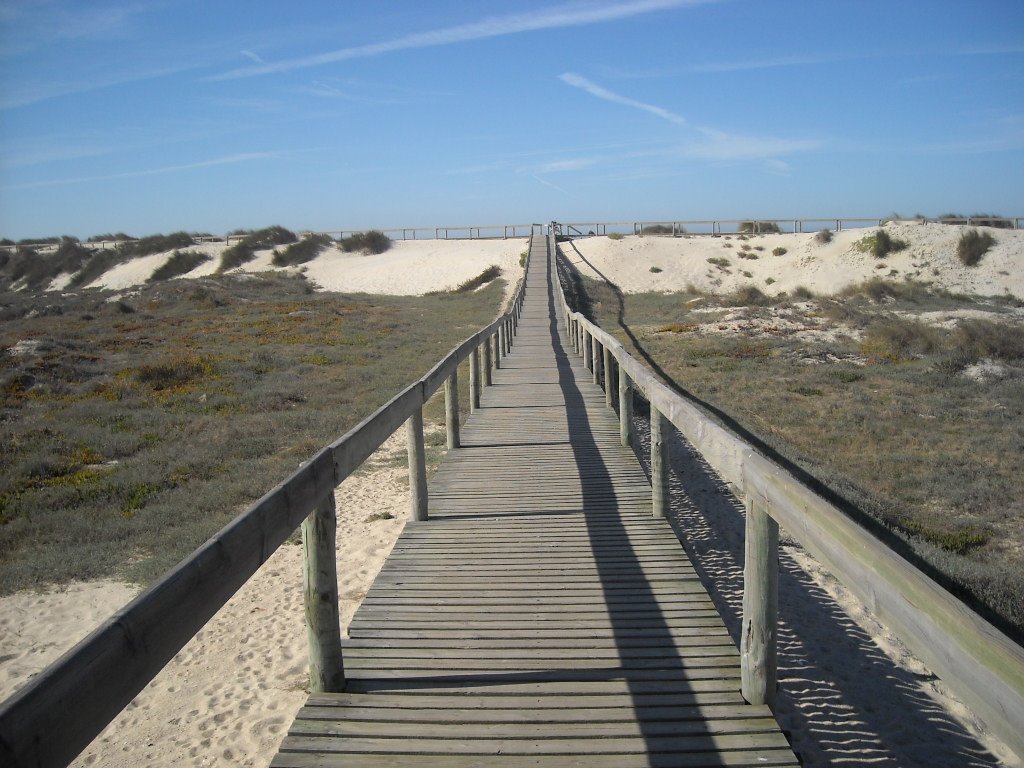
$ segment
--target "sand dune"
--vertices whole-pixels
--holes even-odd
[[[725,293],[752,284],[771,296],[803,285],[815,293],[831,295],[847,286],[875,277],[897,280],[911,279],[934,284],[952,292],[980,295],[1013,295],[1024,299],[1024,230],[980,228],[992,234],[997,242],[975,267],[964,266],[956,256],[957,241],[968,226],[900,222],[884,225],[889,236],[908,242],[908,248],[880,259],[858,249],[856,243],[878,231],[878,227],[835,232],[831,242],[820,244],[813,234],[778,234],[750,236],[748,240],[700,235],[687,237],[629,236],[617,241],[603,236],[582,238],[563,246],[563,250],[585,276],[606,279],[628,293],[651,291],[682,291],[691,285],[700,290]],[[713,264],[709,259],[728,260],[726,265]],[[774,249],[786,249],[783,255],[773,255]]]

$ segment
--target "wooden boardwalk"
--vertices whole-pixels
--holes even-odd
[[[449,453],[429,485],[430,521],[408,524],[350,626],[344,652],[347,687],[344,693],[311,695],[286,737],[272,766],[584,766],[588,768],[644,766],[798,765],[768,707],[747,705],[740,696],[738,652],[668,522],[651,516],[651,486],[631,451],[620,446],[618,421],[572,349],[558,320],[545,241],[537,237],[531,255],[526,300],[515,343],[462,432],[462,448]]]

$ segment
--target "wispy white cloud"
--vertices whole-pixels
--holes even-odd
[[[825,143],[817,139],[792,139],[736,135],[711,127],[695,125],[690,127],[686,118],[657,106],[638,101],[609,90],[576,74],[566,73],[559,78],[568,85],[579,88],[599,99],[648,112],[677,125],[686,126],[701,135],[701,139],[683,144],[681,149],[672,150],[671,154],[692,158],[721,161],[752,160],[775,158],[818,148]]]
[[[255,63],[259,65],[263,65],[267,62],[257,54],[252,51],[246,49],[240,50],[240,54],[249,59]]]
[[[131,34],[134,18],[150,10],[150,6],[139,2],[98,4],[92,3],[57,4],[50,2],[7,0],[3,7],[3,13],[0,19],[9,29],[0,48],[0,55],[5,56],[21,55],[37,49],[68,41],[93,40],[108,41],[112,38],[120,38]]]
[[[793,139],[759,136],[750,136],[731,134],[715,129],[699,126],[698,131],[704,136],[704,140],[685,145],[682,152],[685,156],[700,159],[725,161],[752,160],[780,157],[813,150],[821,147],[825,143],[818,139]]]
[[[593,166],[596,162],[596,158],[576,158],[578,159],[559,160],[546,163],[537,170],[537,173],[552,173],[581,170]]]
[[[25,106],[58,97],[94,91],[122,85],[167,77],[195,69],[195,64],[186,66],[171,66],[164,68],[148,70],[135,70],[97,75],[94,79],[88,80],[84,79],[22,83],[5,88],[0,98],[0,109],[8,109]]]
[[[8,190],[14,190],[61,186],[82,183],[151,176],[217,166],[241,163],[276,158],[292,152],[261,152],[239,153],[209,160],[186,164],[112,174],[56,179],[25,183],[4,187]]]
[[[613,92],[575,73],[563,73],[559,79],[571,86],[582,90],[597,98],[648,112],[670,122],[681,125],[686,124],[685,118],[670,111],[657,106],[648,104]]]
[[[531,175],[532,178],[541,184],[549,187],[563,194],[568,194],[566,190],[551,182],[536,175]]]
[[[701,74],[721,73],[793,67],[814,66],[839,62],[847,60],[852,57],[839,55],[820,55],[818,56],[794,56],[742,61],[711,62],[692,65],[685,68],[686,73]],[[857,59],[868,58],[859,55]]]
[[[349,60],[378,56],[398,51],[443,46],[533,31],[581,26],[611,21],[654,12],[708,3],[716,0],[628,0],[624,2],[577,2],[526,13],[492,17],[460,25],[402,36],[391,40],[349,47],[323,53],[250,67],[239,68],[207,78],[211,80],[229,80],[285,72]]]

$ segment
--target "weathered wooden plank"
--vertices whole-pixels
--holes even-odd
[[[518,764],[571,765],[658,765],[662,756],[672,756],[664,765],[795,764],[795,760],[768,709],[742,704],[738,650],[668,523],[651,517],[651,486],[623,440],[612,405],[616,379],[626,378],[594,334],[579,338],[587,365],[567,364],[565,336],[552,332],[548,289],[551,263],[535,242],[514,350],[508,356],[500,333],[480,340],[496,368],[476,410],[461,430],[461,448],[449,454],[430,483],[431,522],[407,525],[349,626],[346,654],[347,691],[334,697],[312,696],[283,744],[276,765],[308,750],[312,765],[403,765]],[[477,378],[483,380],[492,367],[485,363]],[[592,385],[603,379],[606,393]]]

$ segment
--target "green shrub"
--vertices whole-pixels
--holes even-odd
[[[280,226],[273,226],[256,231],[246,232],[240,241],[223,252],[220,265],[218,271],[223,273],[251,261],[255,256],[257,250],[293,243],[297,240],[296,234]]]
[[[134,370],[134,377],[137,382],[158,391],[187,386],[212,374],[214,369],[212,363],[204,358],[192,355],[172,359],[161,363],[143,365]]]
[[[498,278],[501,274],[501,268],[495,265],[492,265],[484,270],[481,274],[462,283],[454,289],[453,293],[465,293],[473,291]]]
[[[956,213],[945,213],[938,217],[941,223],[950,223],[955,224],[966,223],[969,218],[971,225],[995,228],[1013,229],[1013,220],[998,214],[982,213],[978,213],[968,216]],[[941,221],[943,220],[953,220],[951,221]]]
[[[72,278],[69,282],[69,287],[75,288],[90,284],[119,263],[125,262],[125,257],[115,250],[101,250],[96,252]]]
[[[982,358],[995,358],[1007,361],[1018,361],[1024,359],[1024,327],[1011,325],[980,319],[967,319],[960,321],[953,333],[951,342],[956,354],[973,362]]]
[[[333,242],[332,238],[325,234],[310,234],[299,241],[291,244],[282,252],[275,252],[272,262],[276,266],[290,266],[305,263],[314,259],[319,255],[321,251]]]
[[[774,256],[780,256],[784,255],[788,252],[786,248],[782,247],[775,247],[772,252]]]
[[[791,294],[792,298],[803,300],[808,300],[814,298],[814,293],[807,287],[800,285],[794,288]]]
[[[674,231],[673,225],[657,224],[643,226],[640,230],[640,235],[672,235],[674,232],[684,234],[688,231],[682,227],[676,227]]]
[[[981,233],[976,229],[972,229],[963,233],[959,239],[957,246],[957,256],[962,263],[967,266],[976,266],[981,260],[983,256],[996,242],[993,236],[987,232]]]
[[[898,252],[905,249],[909,244],[901,239],[891,237],[884,229],[879,229],[875,234],[866,236],[859,241],[856,247],[863,252],[869,252],[877,258],[884,258],[887,254]]]
[[[92,236],[87,239],[87,242],[118,241],[127,241],[138,239],[134,237],[122,232],[116,233],[105,233]]]
[[[942,335],[937,329],[918,320],[888,318],[872,322],[868,327],[860,347],[862,354],[879,361],[896,362],[912,359],[917,356],[933,353],[941,348]]]
[[[145,237],[118,244],[117,251],[127,257],[139,257],[187,247],[194,244],[193,236],[185,232],[176,232],[168,235],[158,234]]]
[[[708,257],[706,261],[721,268],[729,267],[731,263],[728,259],[724,258],[716,257]]]
[[[151,283],[174,278],[188,273],[201,264],[212,259],[210,255],[197,251],[176,251],[170,259],[154,271],[147,281]]]
[[[775,234],[782,233],[777,223],[769,221],[743,221],[739,227],[739,231],[743,233],[758,234]]]
[[[651,266],[648,270],[652,273],[659,273],[663,272],[662,268],[655,266]]]
[[[767,306],[771,304],[771,299],[767,296],[754,285],[738,287],[728,298],[728,304],[736,306]]]
[[[368,230],[370,231],[354,234],[340,240],[340,246],[344,252],[359,252],[371,254],[380,254],[385,252],[392,246],[392,241],[382,232],[378,230]]]
[[[528,257],[528,251],[524,251],[520,253],[519,261],[519,265],[525,268]]]
[[[815,234],[814,241],[820,244],[826,244],[831,242],[833,238],[833,233],[828,229],[822,229]]]
[[[607,237],[612,240],[619,240],[623,239],[624,235],[617,232],[607,233]]]

